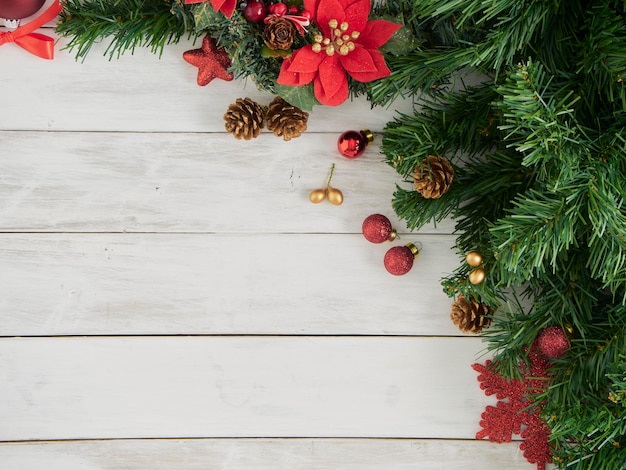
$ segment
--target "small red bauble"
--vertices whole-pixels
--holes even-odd
[[[364,153],[366,147],[373,142],[373,135],[368,129],[359,131],[353,130],[349,130],[341,134],[339,138],[338,137],[337,147],[341,155],[347,158],[356,158],[360,156]]]
[[[282,16],[286,14],[288,10],[288,9],[287,5],[281,2],[271,4],[269,8],[270,13],[274,14],[277,16]]]
[[[246,6],[243,11],[243,15],[249,22],[253,23],[257,23],[263,21],[267,14],[267,10],[264,3],[260,1],[250,1]]]
[[[537,345],[543,354],[550,358],[557,358],[562,356],[569,350],[570,344],[568,336],[562,328],[558,326],[550,326],[543,329],[538,336],[537,341]]]
[[[363,221],[362,228],[362,233],[367,240],[373,243],[381,243],[387,241],[391,241],[395,239],[397,234],[388,218],[381,214],[372,214]]]
[[[22,19],[33,15],[42,7],[46,0],[0,0],[0,18],[9,19]]]
[[[405,246],[396,246],[389,249],[384,257],[384,265],[388,272],[393,275],[403,275],[409,272],[413,266],[414,260],[418,255],[419,251],[415,245],[410,243]]]

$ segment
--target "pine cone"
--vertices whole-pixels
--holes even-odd
[[[452,305],[450,316],[453,323],[464,333],[480,333],[484,328],[488,328],[490,324],[492,312],[491,308],[482,302],[477,302],[472,296],[468,301],[463,295],[459,294],[456,301]]]
[[[268,130],[273,131],[274,135],[279,137],[282,136],[285,141],[298,137],[307,129],[308,113],[303,111],[297,107],[290,104],[281,97],[277,97],[270,103],[266,117]]]
[[[226,132],[233,134],[235,138],[248,140],[258,137],[264,125],[265,112],[265,108],[252,100],[248,98],[238,98],[235,103],[231,104],[228,108],[224,116]]]
[[[293,23],[284,17],[270,17],[270,18],[266,24],[264,35],[264,41],[269,48],[275,50],[289,50],[296,36],[296,29]]]
[[[414,176],[414,188],[425,198],[438,198],[447,192],[453,180],[454,174],[454,170],[448,160],[443,157],[430,155],[415,168]]]

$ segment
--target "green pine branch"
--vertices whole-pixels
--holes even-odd
[[[577,246],[580,229],[579,216],[576,204],[568,205],[562,196],[532,189],[512,201],[514,205],[506,216],[494,222],[490,228],[491,240],[498,259],[498,268],[507,285],[518,284],[532,277],[539,276],[556,269],[558,257],[571,247]]]
[[[626,347],[626,310],[624,306],[614,307],[600,301],[593,319],[593,325],[588,325],[584,338],[577,334],[573,340],[568,360],[556,360],[550,372],[554,375],[549,389],[542,397],[545,401],[544,415],[551,428],[551,435],[556,461],[571,468],[622,468],[626,460],[626,404],[623,400],[626,387],[626,369],[624,351]]]
[[[543,276],[530,279],[529,284],[534,295],[533,309],[549,323],[560,325],[571,325],[582,337],[586,336],[587,326],[592,322],[598,306],[599,299],[604,298],[604,294],[600,294],[600,283],[593,279],[586,266],[588,251],[584,249],[569,250],[566,256],[559,257],[555,270]],[[525,341],[530,345],[536,336],[528,336]]]
[[[402,115],[386,126],[381,149],[401,178],[410,183],[413,170],[430,153],[447,156],[454,163],[455,179],[449,191],[438,201],[426,200],[410,189],[397,190],[391,205],[410,228],[419,229],[423,224],[450,216],[456,223],[459,266],[441,281],[445,294],[472,296],[497,309],[491,325],[483,334],[497,370],[508,377],[518,377],[528,351],[544,328],[556,324],[572,334],[566,355],[551,360],[551,384],[542,397],[545,418],[550,427],[555,463],[560,468],[621,470],[626,467],[626,238],[626,102],[623,77],[626,72],[626,5],[623,1],[603,0],[559,2],[554,0],[494,1],[414,0],[417,23],[422,33],[457,28],[440,38],[426,34],[418,52],[424,60],[397,59],[393,72],[403,86],[423,87],[415,95],[427,98],[414,115]],[[488,80],[483,86],[448,93],[433,84],[450,82],[449,75],[468,72],[485,72]],[[471,268],[462,258],[470,249],[481,252],[487,276],[483,284],[473,285],[466,280]],[[382,81],[374,86],[375,97],[386,98],[400,92]],[[522,302],[508,302],[511,295],[520,297]],[[458,40],[464,34],[472,40]]]
[[[420,228],[429,223],[434,223],[435,227],[440,222],[449,216],[460,202],[460,198],[454,193],[457,191],[450,191],[440,198],[429,200],[429,204],[423,204],[423,197],[415,191],[404,189],[398,185],[393,196],[392,206],[398,216],[406,222],[406,226],[411,230],[415,230]]]
[[[193,22],[180,0],[117,0],[113,1],[101,0],[67,0],[61,13],[57,31],[62,36],[71,38],[64,48],[76,52],[76,57],[84,59],[95,44],[105,40],[110,41],[104,53],[111,58],[118,57],[127,51],[133,52],[138,47],[148,47],[151,51],[160,55],[167,44],[176,43],[193,29]]]
[[[581,470],[612,469],[618,470],[624,468],[626,464],[626,416],[622,410],[610,405],[591,407],[576,403],[573,407],[547,410],[544,416],[551,429],[551,444],[555,462],[561,468]]]

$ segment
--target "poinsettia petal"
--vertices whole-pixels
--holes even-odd
[[[377,72],[377,67],[369,51],[361,47],[356,47],[355,50],[344,56],[342,55],[339,56],[341,63],[347,72],[352,75],[352,73]]]
[[[303,3],[303,9],[307,10],[313,15],[312,19],[314,22],[317,16],[317,11],[319,3],[320,0],[304,0]]]
[[[346,101],[349,95],[348,83],[346,78],[342,85],[336,90],[335,94],[331,95],[327,93],[324,89],[320,79],[318,78],[314,80],[314,93],[317,99],[322,105],[331,106],[337,106],[341,104]]]
[[[361,30],[361,34],[358,39],[358,43],[369,49],[378,49],[387,42],[396,31],[400,29],[401,25],[385,20],[375,20],[368,22],[363,30]]]
[[[231,18],[237,6],[237,0],[226,0],[223,5],[221,9],[222,13],[228,18]]]
[[[317,73],[302,73],[297,75],[299,75],[299,81],[298,86],[307,85],[311,83],[317,76]]]
[[[225,2],[227,0],[210,0],[213,8],[216,12],[220,11],[220,10]]]
[[[307,45],[297,50],[293,54],[291,58],[289,69],[290,72],[305,73],[312,73],[317,72],[319,65],[326,56],[326,54],[313,52],[311,45]]]
[[[317,73],[304,73],[290,72],[289,68],[291,64],[291,59],[284,59],[281,68],[279,75],[277,78],[277,83],[282,85],[295,86],[299,86],[309,84],[315,77]]]
[[[210,0],[213,7],[215,11],[221,11],[226,17],[230,18],[236,8],[237,0]]]
[[[331,56],[327,56],[322,62],[319,67],[319,76],[320,82],[326,96],[330,96],[335,95],[336,92],[346,84],[347,86],[347,79],[346,74],[338,58],[338,54]]]
[[[360,82],[369,82],[381,78],[389,76],[391,73],[386,64],[384,57],[380,51],[372,49],[367,51],[375,64],[375,71],[365,71],[361,72],[347,70],[351,77]],[[350,55],[357,51],[355,50]]]
[[[320,0],[319,2],[315,21],[325,37],[330,37],[331,29],[328,24],[331,19],[337,20],[338,24],[341,24],[345,20],[346,14],[345,16],[344,5],[338,0]]]
[[[370,0],[357,0],[351,2],[345,6],[345,20],[349,26],[348,32],[356,31],[361,32],[365,29],[370,12],[371,6]]]

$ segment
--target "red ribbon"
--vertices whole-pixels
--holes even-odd
[[[310,25],[310,21],[308,17],[297,15],[283,14],[285,15],[272,14],[264,19],[264,23],[267,24],[272,16],[277,17],[282,17],[292,22],[301,35],[304,35],[306,32],[305,26],[306,27]]]
[[[53,59],[54,55],[54,39],[48,36],[32,32],[52,20],[61,12],[62,8],[58,0],[56,0],[43,14],[34,20],[27,24],[19,27],[13,31],[4,32],[0,32],[0,46],[9,43],[14,43],[21,47],[32,54],[45,59]]]

